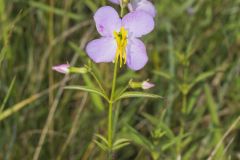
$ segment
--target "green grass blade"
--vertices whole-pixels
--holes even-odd
[[[15,76],[11,82],[10,86],[7,92],[7,95],[6,95],[0,108],[0,115],[3,110],[10,95],[12,91],[12,89],[15,83],[16,78]]]
[[[73,90],[79,90],[92,93],[99,95],[105,99],[105,100],[109,101],[108,97],[103,93],[101,91],[85,86],[68,86],[64,87],[64,89]]]
[[[210,89],[209,85],[205,84],[204,88],[206,96],[208,108],[210,113],[211,121],[213,125],[213,140],[212,142],[214,146],[218,144],[219,141],[221,141],[222,134],[220,121],[218,115],[218,108],[216,103],[210,90]],[[224,146],[222,143],[219,148],[217,154],[216,152],[215,158],[218,159],[224,156],[223,154],[224,152]],[[225,159],[224,157],[223,159]]]
[[[80,14],[76,14],[68,12],[65,12],[64,10],[57,8],[53,8],[50,6],[43,3],[42,3],[35,1],[30,1],[28,2],[31,7],[37,8],[47,12],[51,11],[55,14],[61,16],[65,16],[71,19],[76,20],[78,21],[83,19],[82,15],[81,17]]]

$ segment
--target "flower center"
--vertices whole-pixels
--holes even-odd
[[[117,43],[117,46],[116,57],[115,61],[118,61],[119,59],[120,63],[120,67],[122,67],[123,63],[126,64],[127,55],[126,52],[126,48],[128,41],[127,39],[128,31],[123,28],[125,27],[121,27],[120,32],[116,32],[115,30],[114,35],[114,37]]]

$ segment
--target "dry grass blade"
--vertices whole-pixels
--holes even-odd
[[[208,159],[206,160],[211,160],[215,157],[214,156],[220,147],[226,137],[233,131],[240,121],[240,115],[232,124],[229,128],[225,133],[222,138],[218,143],[215,148],[211,153]]]
[[[5,119],[15,113],[27,106],[29,104],[35,101],[43,96],[48,94],[51,91],[57,88],[60,85],[54,85],[54,86],[42,92],[36,94],[20,102],[15,105],[4,111],[0,114],[0,121],[4,120]]]

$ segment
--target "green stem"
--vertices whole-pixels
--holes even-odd
[[[120,1],[120,5],[121,9],[120,16],[123,17],[124,13],[124,5],[123,1]]]
[[[121,17],[123,17],[124,13],[124,9],[125,8],[121,7]]]
[[[112,143],[113,139],[113,117],[112,119],[113,102],[115,94],[116,82],[117,74],[118,64],[118,60],[116,60],[115,63],[114,69],[114,73],[112,85],[111,95],[109,103],[109,107],[108,120],[108,140],[109,148],[108,159],[111,160],[112,160],[112,153],[113,141]]]
[[[106,93],[101,83],[97,77],[94,72],[90,71],[90,73],[97,83],[102,92],[106,95]]]
[[[117,95],[117,97],[121,96],[129,87],[129,84],[127,84]]]
[[[182,96],[182,113],[186,114],[187,112],[187,96],[188,95],[184,94]]]
[[[108,159],[111,160],[112,160],[112,107],[113,105],[111,101],[109,104],[108,122],[108,142],[109,146],[108,153]]]

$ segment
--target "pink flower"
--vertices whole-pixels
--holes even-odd
[[[66,74],[70,72],[69,71],[70,65],[68,64],[60,64],[62,65],[53,66],[52,69],[60,73]]]
[[[94,18],[96,25],[98,31],[102,37],[98,39],[92,41],[87,44],[86,51],[88,55],[93,61],[97,63],[106,62],[112,62],[115,60],[120,60],[120,66],[126,63],[128,67],[133,70],[139,70],[144,67],[148,60],[146,48],[143,42],[139,38],[151,32],[154,28],[154,21],[152,17],[146,13],[141,11],[132,12],[127,14],[121,19],[115,9],[109,6],[105,6],[98,9],[95,14]]]

